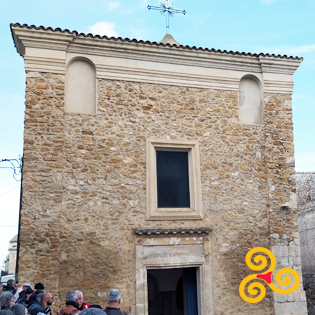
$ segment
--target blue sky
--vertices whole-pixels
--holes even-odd
[[[170,19],[170,32],[177,41],[185,45],[256,53],[260,52],[302,56],[304,60],[294,76],[295,85],[293,96],[294,136],[296,163],[296,171],[315,171],[315,0],[173,0],[172,3],[177,9],[186,9],[187,13],[184,17],[179,15]],[[160,5],[160,0],[22,0],[0,0],[0,33],[1,37],[0,56],[0,159],[17,157],[22,154],[23,140],[25,79],[23,58],[18,55],[12,41],[9,24],[17,22],[73,30],[80,32],[157,41],[161,40],[165,34],[165,18],[156,11],[147,11],[147,5]],[[17,232],[19,201],[19,183],[14,180],[10,170],[0,169],[0,265],[7,251],[9,241]],[[0,167],[5,165],[0,162]]]

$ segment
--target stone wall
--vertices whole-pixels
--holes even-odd
[[[297,197],[299,216],[299,228],[301,241],[302,267],[304,288],[306,292],[308,311],[309,315],[315,315],[315,251],[314,247],[315,231],[315,173],[309,173],[297,173],[295,176],[297,184]]]
[[[135,314],[135,236],[132,229],[141,227],[170,228],[211,226],[214,230],[209,235],[213,296],[213,314],[305,314],[303,290],[280,299],[268,287],[266,298],[256,304],[245,303],[239,296],[238,287],[243,278],[253,272],[245,265],[245,256],[249,249],[258,246],[272,248],[277,258],[278,266],[290,266],[300,272],[300,260],[297,209],[294,201],[295,183],[291,176],[294,172],[293,137],[291,97],[285,94],[265,94],[265,126],[239,125],[238,92],[98,79],[98,103],[96,115],[64,113],[64,75],[28,72],[27,77],[24,146],[23,190],[20,239],[19,278],[21,282],[44,282],[47,288],[62,301],[68,289],[82,289],[86,302],[105,305],[107,292],[114,286],[122,291],[123,301],[122,309]],[[146,138],[199,140],[200,151],[201,183],[204,219],[192,221],[146,221]]]

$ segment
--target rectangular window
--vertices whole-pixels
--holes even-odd
[[[147,142],[147,197],[148,209],[147,218],[151,220],[157,220],[196,219],[202,219],[201,200],[199,154],[198,141],[149,140]]]
[[[158,208],[190,208],[189,183],[188,153],[188,152],[156,150],[157,187]]]

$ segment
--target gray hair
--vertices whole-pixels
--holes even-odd
[[[43,301],[42,296],[43,298],[44,293],[39,293],[38,295],[37,293],[36,300],[38,302],[39,302]]]
[[[6,293],[0,296],[0,304],[1,310],[10,309],[10,303],[13,297],[13,294],[9,293]]]
[[[71,302],[76,302],[77,298],[77,292],[75,291],[68,291],[66,295],[66,303]]]
[[[10,310],[13,311],[14,314],[17,315],[25,315],[25,309],[26,309],[25,305],[17,303],[15,305],[14,304]]]
[[[112,303],[117,302],[118,302],[121,297],[121,292],[117,289],[112,289],[108,294],[108,302]]]
[[[80,312],[80,315],[82,314],[83,315],[107,315],[107,314],[104,310],[97,308],[92,308],[90,307]]]
[[[82,299],[84,297],[83,292],[79,290],[74,291],[77,293],[80,293],[82,295]]]
[[[47,293],[41,293],[37,295],[36,300],[38,302],[42,301],[40,302],[42,302],[46,299],[49,294],[50,293],[45,292]]]

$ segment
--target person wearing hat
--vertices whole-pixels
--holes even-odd
[[[19,296],[16,302],[16,303],[23,304],[27,307],[28,307],[29,298],[33,293],[33,291],[30,284],[28,283],[24,283],[22,287],[22,290],[19,294]]]

